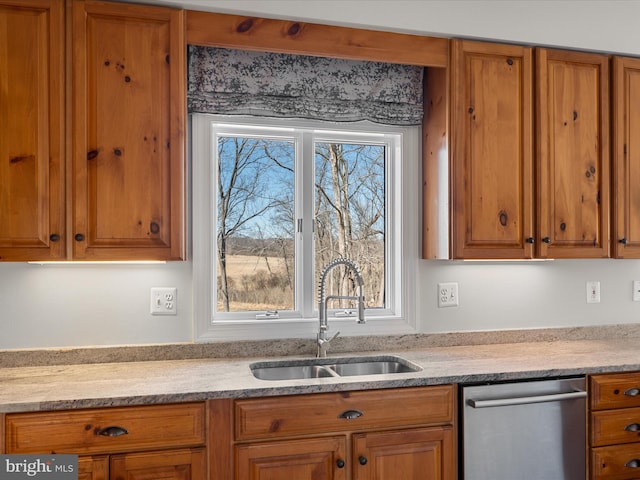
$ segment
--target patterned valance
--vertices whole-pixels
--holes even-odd
[[[188,105],[189,112],[315,119],[334,121],[358,121],[363,120],[392,125],[418,125],[423,121],[423,67],[365,61],[357,61],[329,58],[193,46],[189,46]]]

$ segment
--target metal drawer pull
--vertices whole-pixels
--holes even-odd
[[[625,462],[625,467],[632,468],[639,468],[640,466],[640,460],[636,459],[632,459],[634,460],[631,460],[626,463]]]
[[[363,416],[363,412],[362,412],[358,410],[348,410],[346,411],[345,411],[339,415],[339,418],[349,419],[355,419],[359,417]]]
[[[627,425],[624,429],[625,431],[636,432],[640,431],[640,424],[636,423],[634,423]]]
[[[364,456],[360,456],[358,460],[360,465],[366,465],[368,463],[368,459]]]
[[[486,400],[478,400],[470,399],[466,401],[472,408],[482,408],[506,406],[558,401],[585,398],[588,392],[578,391],[574,392],[555,394],[524,397],[505,398]]]
[[[111,437],[117,437],[123,435],[128,435],[128,430],[122,427],[116,426],[110,426],[96,431],[96,435]]]
[[[639,395],[640,393],[640,389],[636,387],[628,389],[624,392],[624,395],[634,397]]]

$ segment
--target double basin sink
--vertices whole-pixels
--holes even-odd
[[[422,367],[401,357],[385,355],[384,356],[326,358],[319,358],[261,362],[250,364],[251,371],[256,378],[263,380],[288,380],[338,377],[361,376],[388,374],[408,373],[421,371]]]

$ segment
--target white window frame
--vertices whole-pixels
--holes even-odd
[[[356,138],[364,142],[394,137],[400,139],[385,172],[387,184],[391,191],[388,198],[385,240],[385,258],[392,258],[390,271],[386,271],[385,283],[396,287],[388,289],[390,309],[371,309],[366,312],[367,323],[359,326],[353,318],[329,317],[330,332],[340,331],[342,336],[416,333],[415,287],[419,255],[418,250],[420,163],[420,127],[388,127],[365,122],[346,125],[287,119],[268,119],[202,114],[192,114],[191,119],[192,218],[193,246],[192,250],[195,340],[200,342],[289,338],[314,338],[318,329],[317,311],[313,311],[313,297],[316,293],[312,260],[300,266],[303,277],[297,280],[296,296],[296,304],[305,307],[300,311],[279,312],[279,318],[255,318],[256,312],[219,312],[214,316],[216,227],[214,202],[215,186],[213,164],[218,151],[214,147],[217,134],[246,134],[246,126],[255,125],[258,132],[270,131],[273,137],[305,136],[305,148],[313,149],[314,141],[352,141]],[[313,211],[302,211],[302,205],[296,205],[296,217],[304,219],[302,234],[296,234],[296,242],[313,242],[312,227]],[[313,168],[296,168],[297,182],[313,183]],[[302,255],[296,254],[296,262],[304,262]],[[233,125],[241,125],[241,129],[234,129]]]

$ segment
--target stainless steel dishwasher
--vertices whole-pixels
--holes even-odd
[[[462,418],[462,454],[461,477],[465,480],[586,480],[586,388],[585,377],[495,384],[461,386]]]

